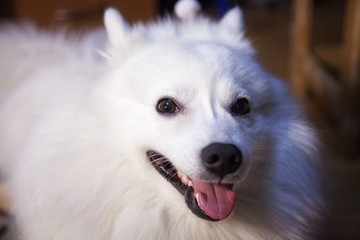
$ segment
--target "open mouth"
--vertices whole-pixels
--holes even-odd
[[[235,193],[232,189],[232,184],[213,183],[190,178],[180,171],[175,168],[171,161],[161,154],[150,149],[147,154],[149,160],[156,170],[184,196],[188,208],[197,216],[206,220],[213,221],[218,221],[227,218],[232,212],[235,202]]]

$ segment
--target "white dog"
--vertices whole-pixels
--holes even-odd
[[[197,15],[192,7],[192,14],[178,14],[182,19],[167,19],[146,25],[129,26],[115,9],[108,9],[105,14],[105,28],[108,40],[105,44],[105,32],[100,30],[75,39],[59,34],[44,33],[31,27],[2,27],[0,38],[0,100],[0,159],[7,176],[13,202],[13,211],[23,239],[29,240],[182,239],[309,239],[321,213],[322,191],[317,136],[304,119],[302,110],[290,95],[284,84],[263,70],[255,60],[253,49],[244,36],[241,12],[238,8],[231,9],[218,23]]]

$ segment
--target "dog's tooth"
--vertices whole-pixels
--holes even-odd
[[[188,185],[189,181],[189,178],[185,175],[184,174],[181,178],[182,183],[186,185]]]
[[[177,174],[180,179],[183,179],[181,178],[185,175],[180,171],[178,169]]]
[[[195,198],[199,206],[199,193],[196,193],[195,196]]]
[[[187,183],[188,187],[192,187],[193,185],[191,180],[189,180],[188,185]]]

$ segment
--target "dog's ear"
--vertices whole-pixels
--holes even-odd
[[[239,37],[242,37],[244,34],[244,24],[243,20],[242,13],[241,9],[238,7],[234,7],[234,8],[227,12],[220,21],[220,26],[227,31]]]
[[[116,9],[112,8],[108,8],[105,12],[104,17],[104,23],[106,31],[108,38],[108,43],[109,43],[111,47],[119,48],[125,44],[127,40],[128,35],[130,34],[131,28],[121,15]]]

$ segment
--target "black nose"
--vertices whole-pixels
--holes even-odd
[[[204,148],[201,153],[201,157],[204,165],[209,171],[221,177],[221,178],[227,175],[236,171],[240,166],[242,162],[242,156],[241,152],[235,145],[231,144],[216,143],[212,143]]]

